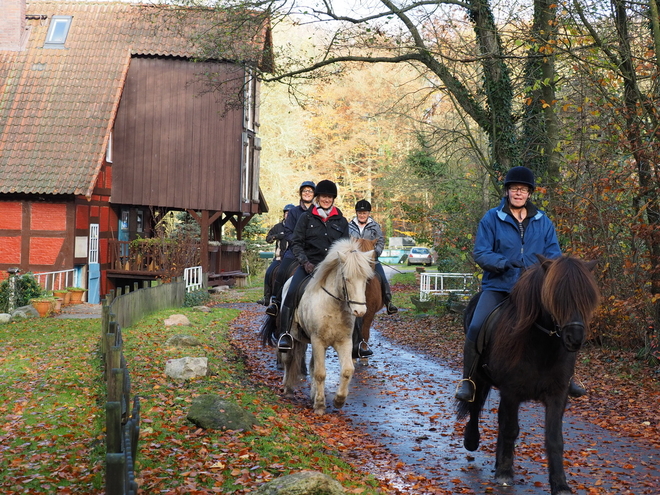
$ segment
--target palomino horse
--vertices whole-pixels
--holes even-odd
[[[376,313],[384,307],[384,303],[382,293],[382,284],[379,276],[375,276],[368,281],[366,289],[366,298],[367,308],[365,314],[360,318],[356,318],[355,327],[353,337],[353,352],[352,354],[354,358],[361,358],[365,357],[365,351],[369,350],[368,344],[370,336],[370,330]],[[355,239],[358,243],[360,250],[366,252],[374,250],[377,240]],[[373,261],[376,262],[375,251]]]
[[[312,357],[310,361],[311,390],[314,412],[319,415],[324,414],[326,409],[325,390],[325,380],[326,372],[325,361],[326,351],[331,345],[338,354],[340,369],[339,385],[333,402],[335,408],[340,408],[344,405],[348,392],[349,384],[354,372],[352,356],[352,336],[356,317],[364,316],[366,309],[365,293],[367,282],[375,275],[372,264],[373,252],[361,252],[353,239],[342,239],[333,244],[324,261],[317,266],[309,283],[303,293],[294,314],[291,332],[294,342],[293,348],[282,355],[285,370],[283,385],[285,394],[291,395],[301,379],[301,363],[305,360],[306,343],[312,343]]]
[[[486,339],[473,380],[476,389],[474,402],[457,401],[458,418],[470,417],[464,432],[464,447],[472,452],[479,447],[479,415],[492,386],[498,387],[500,394],[495,472],[497,482],[505,485],[512,484],[514,449],[519,430],[518,413],[520,404],[527,401],[538,401],[545,405],[545,444],[548,462],[551,495],[566,495],[572,493],[567,483],[563,463],[563,445],[562,422],[568,395],[569,382],[574,372],[577,352],[584,342],[592,316],[599,302],[599,291],[592,273],[595,262],[588,263],[572,257],[564,256],[550,260],[537,255],[540,262],[524,272],[514,287],[509,298],[488,318],[482,330]],[[478,295],[469,304],[465,314],[465,329],[469,325]]]

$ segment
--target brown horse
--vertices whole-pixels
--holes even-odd
[[[365,358],[372,354],[368,344],[370,336],[370,330],[376,313],[384,307],[381,279],[377,276],[375,276],[368,281],[366,288],[366,295],[367,309],[363,317],[356,318],[353,336],[353,358]],[[378,240],[356,239],[360,250],[366,252],[373,250]],[[374,264],[377,260],[374,251]]]
[[[499,388],[498,433],[496,448],[495,476],[498,483],[509,486],[514,480],[513,468],[514,450],[519,431],[518,417],[520,404],[527,401],[537,401],[545,405],[545,438],[551,495],[567,495],[572,493],[564,472],[562,426],[570,380],[573,375],[578,352],[586,338],[590,322],[599,302],[599,291],[592,271],[596,262],[587,262],[568,256],[550,259],[537,255],[541,262],[526,270],[515,285],[509,297],[487,321],[482,331],[489,336],[482,350],[477,371],[473,378],[476,390],[474,402],[461,401],[458,405],[458,419],[470,416],[464,432],[464,447],[470,451],[476,450],[480,444],[479,417],[492,386]],[[478,293],[466,308],[464,324],[467,329],[476,305]]]

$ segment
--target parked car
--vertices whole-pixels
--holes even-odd
[[[428,266],[432,265],[433,259],[433,254],[429,248],[421,247],[412,247],[407,258],[407,265],[418,264],[422,264]]]

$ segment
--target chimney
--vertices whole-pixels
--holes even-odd
[[[20,51],[25,40],[26,24],[26,0],[0,0],[0,34],[0,50],[15,51]]]

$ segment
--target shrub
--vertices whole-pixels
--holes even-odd
[[[191,307],[203,305],[211,300],[210,295],[207,290],[197,290],[199,291],[187,292],[185,296],[184,307]]]
[[[16,284],[16,307],[28,305],[30,300],[33,299],[38,298],[44,294],[44,292],[34,276],[30,272],[23,275],[15,276]],[[9,305],[9,296],[10,288],[9,283],[10,279],[5,279],[0,285],[0,312],[7,312]]]

